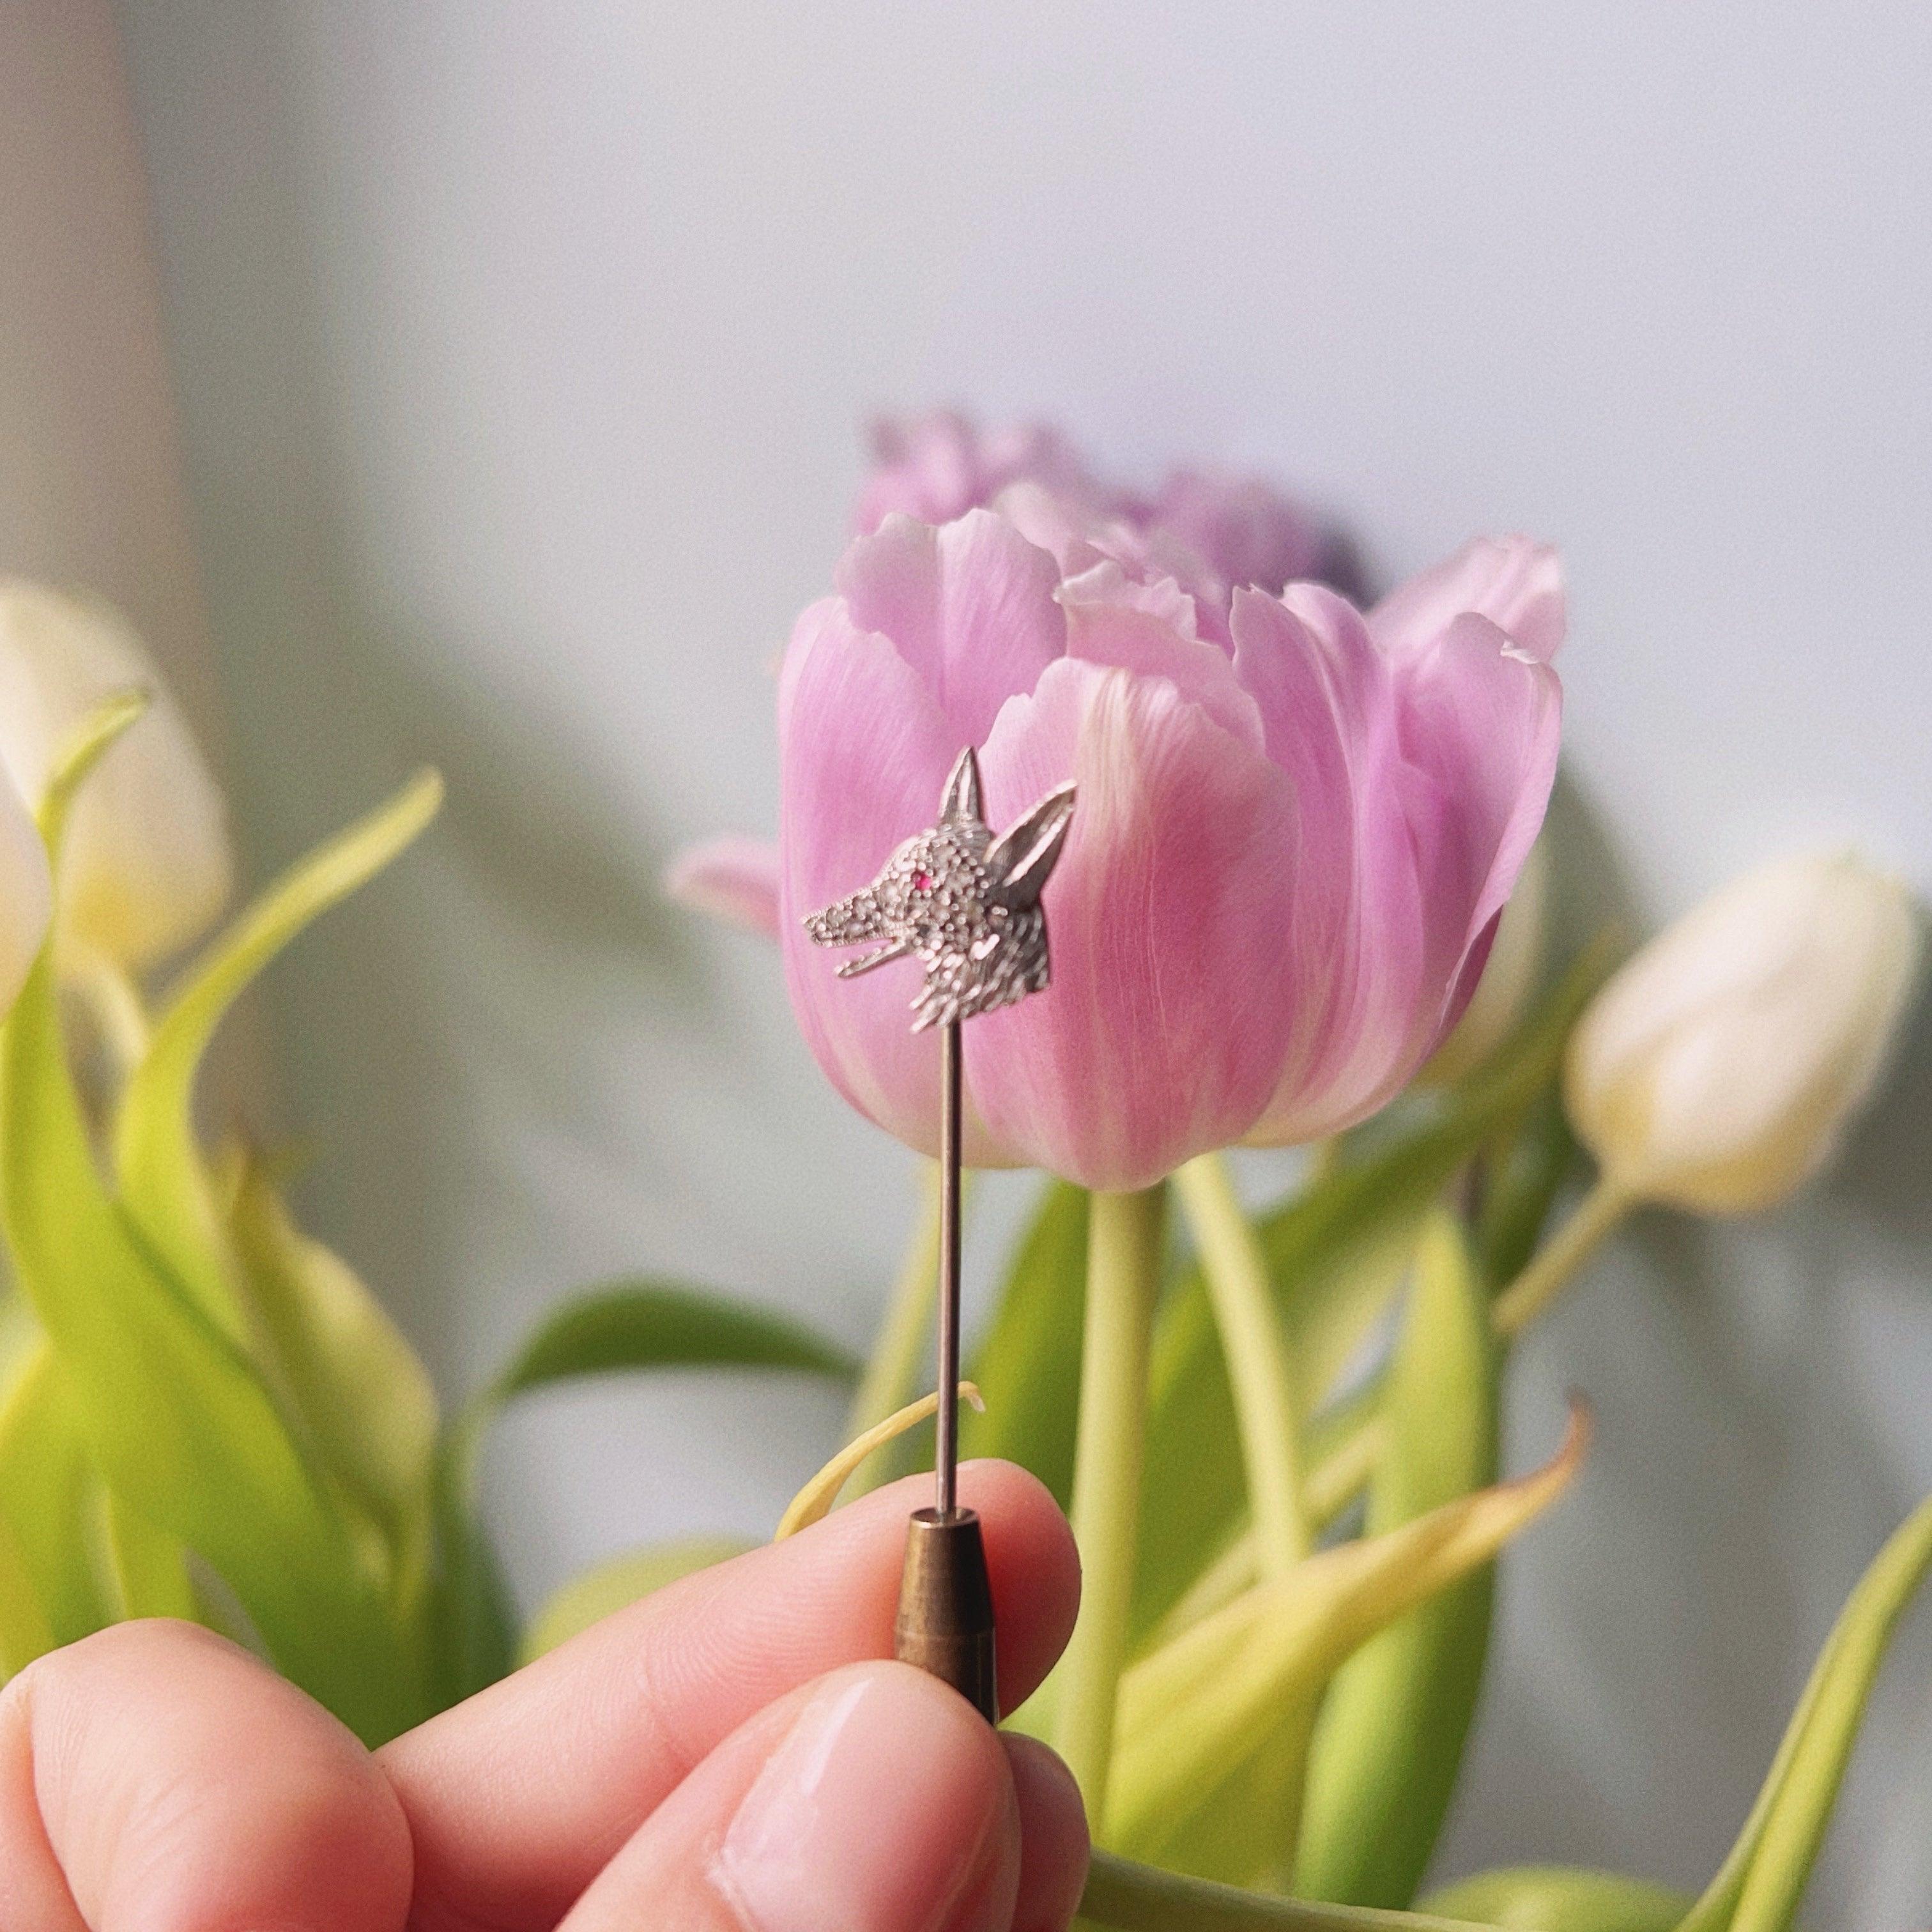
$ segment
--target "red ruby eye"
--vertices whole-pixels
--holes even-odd
[[[914,874],[912,882],[914,890],[922,894],[930,892],[932,888],[933,881],[930,874],[924,871],[920,871]]]

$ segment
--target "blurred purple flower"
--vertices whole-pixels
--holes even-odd
[[[1232,590],[1250,585],[1277,596],[1289,581],[1321,580],[1352,595],[1359,587],[1353,553],[1336,530],[1261,477],[1190,468],[1175,469],[1156,490],[1144,493],[1115,486],[1100,478],[1059,430],[1039,423],[1018,423],[982,433],[957,412],[936,411],[921,416],[879,419],[871,430],[874,467],[854,507],[854,534],[868,535],[894,512],[937,525],[979,507],[1007,508],[1002,495],[1016,485],[1031,486],[1060,500],[1066,513],[1097,530],[1111,530],[1145,544],[1179,568],[1173,572],[1196,590],[1206,628],[1213,621],[1204,605],[1216,602],[1224,625]]]

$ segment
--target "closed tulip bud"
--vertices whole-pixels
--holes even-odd
[[[1566,1102],[1573,1125],[1600,1162],[1606,1186],[1624,1198],[1660,1201],[1712,1215],[1758,1211],[1781,1201],[1826,1163],[1882,1071],[1913,982],[1922,947],[1918,918],[1905,887],[1849,854],[1780,860],[1753,871],[1724,888],[1636,955],[1598,994],[1572,1037],[1566,1070]]]
[[[112,610],[20,580],[0,580],[0,758],[22,797],[38,802],[65,736],[101,699],[136,686],[151,694],[148,710],[110,751],[78,796],[67,832],[58,898],[63,935],[127,970],[137,971],[178,950],[206,929],[227,899],[233,868],[223,796],[185,722],[138,638]]]
[[[43,943],[52,914],[52,885],[44,848],[31,817],[14,785],[0,772],[0,1019],[9,1011]]]

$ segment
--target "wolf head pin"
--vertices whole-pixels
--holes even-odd
[[[1051,962],[1041,892],[1063,849],[1072,819],[1076,792],[1070,783],[1050,793],[998,838],[984,820],[980,775],[973,748],[963,751],[946,781],[938,824],[902,843],[872,883],[805,920],[807,932],[816,944],[839,947],[876,942],[875,950],[839,965],[839,977],[854,977],[910,955],[925,967],[923,988],[913,1004],[914,1031],[949,1024],[1012,1004],[1048,986]]]

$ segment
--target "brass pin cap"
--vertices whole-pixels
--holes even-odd
[[[914,1512],[910,1521],[895,1635],[895,1655],[951,1684],[992,1724],[998,1718],[994,1614],[980,1524],[974,1511],[960,1508],[944,1518],[932,1508]]]

